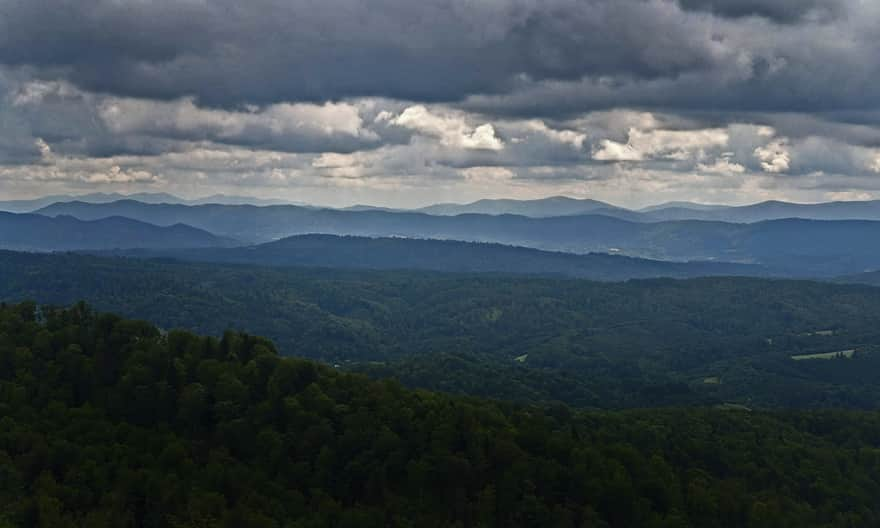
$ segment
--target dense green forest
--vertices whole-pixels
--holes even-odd
[[[393,381],[373,381],[306,361],[279,357],[270,340],[228,331],[219,339],[177,331],[165,333],[150,324],[94,312],[84,304],[59,310],[28,303],[0,306],[0,526],[82,527],[479,527],[554,526],[741,527],[874,526],[880,522],[880,413],[828,412],[771,413],[698,409],[612,412],[576,412],[562,406],[521,406],[405,389]]]
[[[244,266],[2,252],[0,256],[0,299],[68,304],[85,299],[101,309],[150,320],[167,329],[182,328],[216,336],[231,327],[271,338],[283,354],[310,358],[380,377],[395,377],[408,386],[528,402],[557,401],[580,407],[608,408],[735,403],[753,408],[790,407],[843,407],[869,409],[880,407],[880,382],[875,374],[880,368],[880,289],[864,286],[740,278],[635,281],[616,283],[487,275],[260,268]],[[840,352],[848,352],[832,359],[795,360],[791,357]]]

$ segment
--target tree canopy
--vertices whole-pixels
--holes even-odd
[[[0,300],[34,299],[63,305],[86,299],[100,309],[151,321],[165,329],[180,328],[215,336],[232,327],[273,339],[282,355],[299,356],[382,377],[395,377],[408,386],[525,402],[563,402],[572,406],[609,408],[734,403],[755,408],[880,408],[880,336],[875,314],[880,313],[880,288],[801,281],[730,278],[643,280],[618,283],[495,275],[391,271],[379,272],[264,267],[69,255],[40,255],[0,252]],[[830,360],[794,361],[792,357],[855,350],[854,355]]]
[[[25,304],[0,306],[0,526],[310,527],[709,526],[868,526],[880,523],[880,414],[872,412],[753,412],[705,409],[608,412],[581,412],[562,406],[529,406],[409,390],[392,381],[374,381],[304,360],[280,357],[270,340],[230,331],[215,339],[180,331],[164,332],[147,323],[96,312],[83,304],[61,309]]]

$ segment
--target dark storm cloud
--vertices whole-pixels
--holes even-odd
[[[313,2],[304,0],[200,1],[191,0],[146,2],[99,0],[84,3],[65,0],[0,1],[0,61],[9,65],[27,66],[46,76],[64,76],[84,89],[138,97],[167,98],[196,95],[203,104],[223,106],[296,100],[315,101],[361,96],[382,96],[423,101],[458,100],[470,94],[508,92],[522,76],[535,80],[575,80],[587,75],[624,75],[639,78],[657,78],[708,67],[714,59],[702,36],[690,34],[678,8],[668,2],[645,2],[641,0],[559,0],[538,4],[522,1],[472,3],[456,0],[413,2],[400,0]]]
[[[841,15],[844,11],[844,2],[840,0],[678,0],[684,9],[709,12],[724,17],[738,18],[751,16],[767,18],[775,22],[788,24],[797,22],[809,17],[813,17],[820,20],[827,20]]]
[[[772,198],[777,187],[788,197],[822,197],[814,189],[848,190],[831,181],[846,175],[855,188],[874,189],[880,166],[880,58],[880,2],[863,0],[427,0],[0,0],[0,183],[35,195],[46,185],[130,185],[228,191],[230,187],[311,188],[315,196],[333,196],[334,189],[358,189],[363,197],[403,191],[409,201],[422,202],[435,181],[454,199],[460,183],[475,197],[506,194],[512,181],[523,194],[566,193],[577,182],[603,183],[611,201],[635,189],[668,199],[695,199],[700,191],[712,199]]]
[[[467,103],[474,109],[508,114],[553,116],[622,106],[733,111],[830,111],[863,110],[880,103],[877,39],[873,38],[878,9],[868,2],[833,0],[556,0],[538,3],[524,0],[473,1],[341,0],[320,3],[307,0],[174,0],[138,1],[0,0],[0,62],[48,79],[64,78],[84,90],[124,96],[167,100],[194,96],[200,105],[234,108],[244,105],[302,101],[315,102],[372,96],[423,102],[456,102],[476,97],[497,98]]]

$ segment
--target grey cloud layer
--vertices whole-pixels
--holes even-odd
[[[845,0],[680,0],[681,5],[684,9],[709,12],[720,16],[737,18],[748,17],[763,17],[781,23],[795,23],[805,19],[822,20],[837,18],[845,12]]]
[[[0,0],[0,192],[37,194],[50,186],[127,186],[214,191],[232,187],[273,190],[310,189],[314,196],[329,197],[344,188],[366,201],[420,202],[468,197],[570,193],[634,202],[654,197],[738,201],[766,198],[818,199],[873,196],[880,192],[880,55],[880,3],[869,0],[431,0],[331,0],[153,0]]]
[[[476,3],[464,0],[433,0],[426,2],[395,0],[314,2],[303,0],[206,1],[186,0],[129,1],[3,0],[0,4],[0,63],[31,68],[37,75],[66,78],[84,89],[133,97],[172,98],[196,96],[203,105],[226,106],[378,96],[428,102],[460,100],[474,95],[508,94],[549,81],[572,83],[572,89],[590,92],[576,100],[580,112],[597,105],[633,104],[649,90],[645,103],[754,108],[782,105],[793,108],[817,104],[857,106],[875,102],[877,42],[871,37],[878,12],[869,2],[806,0],[682,0],[683,6],[671,0],[497,0]],[[710,94],[696,88],[707,81],[730,89]],[[551,110],[553,92],[542,91],[551,100],[535,108],[538,112]],[[798,87],[808,76],[812,80],[809,91]],[[528,114],[529,106],[522,101],[515,110]]]

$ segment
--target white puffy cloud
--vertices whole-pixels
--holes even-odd
[[[677,199],[724,202],[776,198],[815,201],[836,196],[880,196],[880,154],[870,125],[837,123],[823,127],[818,117],[810,121],[782,116],[742,115],[734,124],[717,117],[618,109],[544,118],[475,115],[458,106],[413,103],[380,98],[346,100],[324,103],[289,103],[209,109],[192,98],[158,101],[85,93],[62,81],[10,82],[0,70],[0,132],[0,186],[8,197],[85,190],[127,191],[163,190],[191,196],[218,192],[283,196],[294,200],[346,205],[356,201],[399,206],[418,205],[432,201],[478,199],[485,196],[530,198],[556,194],[592,197],[626,205]],[[813,135],[798,132],[800,126],[821,132]]]
[[[168,102],[126,98],[106,98],[97,105],[97,114],[109,130],[116,134],[143,134],[169,136],[184,139],[206,139],[222,142],[245,144],[266,144],[282,150],[307,151],[340,148],[350,150],[356,146],[362,147],[380,139],[374,132],[365,127],[358,106],[347,102],[317,104],[301,103],[281,103],[243,111],[200,108],[191,97]]]
[[[107,169],[102,171],[93,172],[85,176],[85,180],[89,183],[151,183],[159,181],[161,179],[146,170],[128,169],[123,169],[117,165],[113,165]]]
[[[432,112],[422,105],[415,105],[407,108],[399,115],[390,120],[393,124],[413,130],[421,134],[437,138],[446,146],[458,147],[466,149],[498,151],[504,149],[504,142],[496,136],[494,125],[486,123],[473,127],[469,126],[463,115],[457,114],[440,115]]]
[[[0,180],[10,184],[36,182],[41,185],[47,182],[54,182],[76,186],[84,184],[98,185],[139,184],[145,185],[164,184],[166,180],[144,167],[122,167],[112,159],[80,159],[54,156],[44,141],[41,145],[45,149],[44,164],[25,166],[0,166]]]
[[[599,142],[599,148],[594,152],[592,156],[594,160],[603,161],[640,161],[644,159],[644,154],[629,143],[625,144],[606,139]]]
[[[51,158],[52,152],[51,148],[47,142],[41,138],[36,138],[35,145],[39,152],[42,159],[45,160]]]
[[[516,175],[513,171],[504,167],[476,166],[460,170],[462,175],[468,180],[476,182],[503,182],[511,179]]]
[[[860,191],[837,191],[833,192],[829,192],[825,194],[824,199],[831,201],[861,201],[870,200],[874,197],[871,193]]]
[[[373,164],[372,156],[368,154],[364,153],[343,154],[337,153],[323,153],[312,160],[311,166],[316,169],[320,170],[322,174],[333,177],[340,178],[358,178],[364,176]]]
[[[729,174],[740,174],[745,172],[746,168],[742,165],[731,161],[730,156],[723,156],[716,159],[710,164],[699,163],[697,166],[697,170],[702,173],[726,175]]]
[[[791,157],[786,139],[781,138],[773,141],[763,146],[757,147],[754,151],[754,155],[760,162],[762,170],[769,173],[781,173],[789,170],[791,162]]]
[[[880,173],[880,152],[876,153],[873,158],[868,162],[868,169],[876,173]]]
[[[639,161],[653,159],[682,161],[696,159],[702,159],[705,155],[706,150],[725,147],[729,140],[729,133],[724,129],[717,128],[690,130],[668,130],[664,129],[646,130],[631,128],[628,133],[628,139],[626,143],[605,139],[600,142],[598,147],[593,153],[593,159],[601,161]]]
[[[55,81],[34,80],[23,82],[8,94],[8,99],[12,106],[21,107],[40,104],[48,98],[65,99],[73,99],[86,97],[85,93],[79,90],[69,83],[64,81]]]
[[[563,144],[567,144],[576,149],[582,149],[587,138],[587,134],[579,131],[565,129],[561,130],[553,129],[547,126],[546,123],[540,120],[531,120],[526,123],[527,129],[541,134],[555,141]]]

